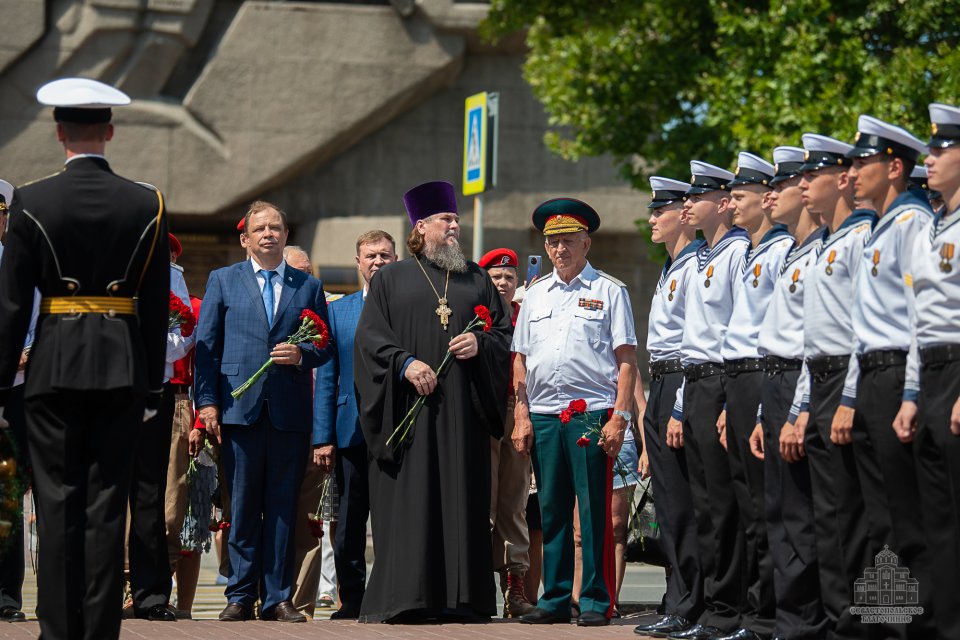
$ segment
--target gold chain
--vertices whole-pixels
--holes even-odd
[[[453,312],[447,305],[447,300],[446,296],[448,290],[450,270],[448,269],[446,273],[446,277],[444,295],[441,296],[427,273],[421,263],[418,256],[414,256],[417,263],[438,299],[438,306],[435,312],[439,319],[444,330],[448,330],[449,317]]]

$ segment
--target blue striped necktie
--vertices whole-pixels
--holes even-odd
[[[260,272],[264,275],[265,282],[262,293],[263,301],[269,326],[272,326],[274,315],[274,292],[271,280],[276,273],[275,271],[267,270],[263,270]]]

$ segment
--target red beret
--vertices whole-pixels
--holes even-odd
[[[170,249],[178,258],[182,253],[182,246],[178,239],[171,233],[169,235],[169,243]]]
[[[239,232],[243,233],[245,229],[245,217],[239,221],[236,227]]]
[[[490,268],[505,267],[519,268],[518,255],[513,250],[505,248],[499,248],[487,252],[479,261],[479,266],[486,269]]]

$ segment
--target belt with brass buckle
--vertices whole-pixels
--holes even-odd
[[[110,316],[121,315],[136,315],[136,308],[134,298],[104,296],[72,296],[70,297],[46,297],[41,300],[39,312],[45,314],[69,314],[102,313]]]

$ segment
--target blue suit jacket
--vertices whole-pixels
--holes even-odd
[[[354,386],[353,359],[354,337],[363,305],[363,290],[332,302],[329,308],[331,334],[334,344],[330,359],[317,370],[314,409],[313,444],[334,444],[340,448],[358,445],[363,441]]]
[[[234,265],[213,271],[209,277],[196,331],[196,367],[195,378],[197,407],[216,405],[221,411],[221,424],[252,425],[259,419],[266,399],[272,425],[281,430],[310,432],[312,424],[312,369],[329,359],[330,347],[320,351],[310,342],[299,344],[303,358],[300,366],[272,365],[256,384],[236,401],[230,396],[231,391],[240,386],[266,362],[273,347],[283,342],[299,328],[301,311],[306,308],[313,310],[329,325],[321,281],[286,264],[281,295],[272,326],[268,326],[260,288],[249,259]]]

